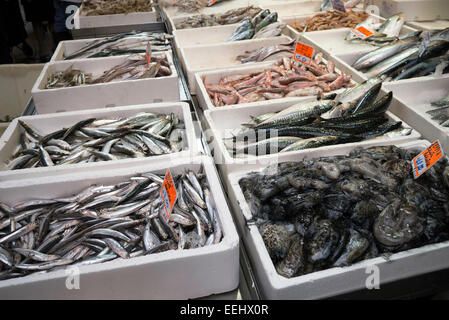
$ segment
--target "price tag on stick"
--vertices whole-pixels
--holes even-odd
[[[176,188],[175,188],[173,179],[171,174],[169,170],[167,169],[163,184],[162,185],[161,191],[160,193],[163,201],[165,212],[165,216],[163,213],[162,215],[164,219],[165,219],[167,223],[169,219],[174,206],[177,196]]]
[[[146,53],[145,55],[147,62],[147,66],[148,70],[150,68],[151,58],[152,51],[150,41],[148,41],[146,49]]]
[[[365,39],[373,35],[374,33],[371,31],[362,26],[359,27],[352,30],[350,31],[358,37],[362,39]]]
[[[437,140],[430,146],[418,155],[411,161],[413,172],[414,178],[416,179],[420,176],[439,160],[443,157],[443,152],[439,140]]]

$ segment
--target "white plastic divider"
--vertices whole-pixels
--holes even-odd
[[[232,172],[247,169],[256,168],[262,165],[267,165],[292,159],[319,151],[323,154],[343,147],[348,148],[354,146],[381,145],[387,143],[401,143],[420,139],[421,135],[418,131],[414,130],[407,136],[400,136],[392,138],[384,137],[378,137],[358,142],[326,146],[318,148],[279,153],[245,157],[233,157],[228,150],[223,140],[225,136],[230,137],[230,133],[242,128],[241,124],[249,122],[252,118],[270,112],[277,112],[285,109],[295,103],[291,101],[286,101],[269,104],[261,105],[252,104],[242,107],[224,107],[205,111],[204,115],[209,128],[209,135],[213,135],[214,139],[210,143],[210,147],[214,152],[214,159],[224,176]],[[402,121],[402,120],[390,112],[385,113],[389,119],[393,121]],[[403,120],[403,127],[411,128],[411,126]],[[391,106],[399,104],[397,100],[393,99]],[[300,102],[313,101],[313,98],[307,98]]]
[[[174,159],[198,155],[198,150],[189,104],[178,102],[176,103],[162,103],[87,110],[61,113],[21,117],[12,121],[12,122],[0,140],[0,181],[7,181],[61,175],[73,172],[82,173],[94,170],[107,169],[118,169],[126,166],[143,165],[147,163],[162,162],[172,161]],[[80,121],[88,118],[109,119],[133,116],[142,112],[148,112],[166,114],[175,113],[185,125],[185,130],[183,134],[183,149],[181,152],[143,158],[132,158],[119,160],[103,161],[90,163],[58,165],[50,167],[43,167],[13,170],[7,170],[6,162],[16,150],[20,143],[20,135],[23,130],[18,122],[19,119],[24,121],[43,134],[47,134],[65,128],[69,128]]]
[[[274,63],[269,61],[255,64],[245,65],[238,67],[227,69],[220,69],[208,71],[198,72],[195,75],[197,98],[200,106],[203,110],[212,109],[218,109],[223,107],[215,107],[211,100],[203,82],[204,77],[206,84],[217,84],[223,77],[241,74],[248,74],[254,72],[260,72],[265,70]],[[277,99],[254,102],[254,104],[262,106],[285,101],[300,101],[311,97],[309,95],[304,97],[289,97]],[[244,103],[240,104],[228,105],[233,107],[238,106],[240,107],[248,105],[253,105],[253,103]],[[335,70],[339,75],[342,71],[336,66]],[[331,92],[339,93],[345,89],[339,89]],[[351,82],[355,84],[356,83],[353,78]],[[326,63],[326,58],[322,60]],[[346,74],[351,74],[342,70]],[[329,92],[325,94],[332,93]]]
[[[411,21],[407,22],[407,25],[418,30],[422,30],[427,31],[435,29],[442,29],[449,28],[449,17],[447,20],[443,20],[425,21]]]
[[[198,72],[207,71],[218,69],[224,69],[236,67],[250,64],[243,64],[236,57],[243,54],[247,51],[251,51],[270,46],[289,43],[292,39],[285,36],[278,37],[263,39],[257,39],[246,41],[241,41],[218,44],[208,46],[188,47],[180,49],[185,65],[184,71],[185,70],[189,85],[192,94],[196,94],[195,79],[194,74]],[[264,62],[276,60],[276,55],[267,58]]]
[[[320,0],[304,0],[300,1],[295,1],[281,2],[279,3],[275,1],[271,1],[270,3],[261,4],[262,9],[268,9],[272,12],[277,12],[279,18],[288,16],[288,17],[292,16],[301,15],[317,12],[319,12],[322,1]]]
[[[136,25],[149,23],[157,21],[158,17],[157,11],[153,8],[148,12],[134,12],[126,14],[115,14],[105,15],[87,16],[83,14],[84,4],[82,4],[75,14],[74,17],[74,21],[75,29],[95,28],[100,27],[107,27],[129,25]]]
[[[211,192],[213,203],[223,230],[223,240],[218,244],[189,250],[173,250],[155,254],[127,259],[120,258],[107,262],[79,267],[80,290],[67,290],[66,283],[68,274],[65,268],[45,273],[37,273],[19,278],[0,281],[0,299],[7,299],[191,299],[231,291],[237,288],[239,283],[239,239],[213,163],[209,157],[182,158],[169,162],[149,163],[136,166],[118,168],[114,170],[103,170],[69,174],[57,177],[9,182],[0,184],[0,201],[10,204],[14,204],[32,199],[50,199],[64,197],[79,192],[93,184],[114,184],[124,181],[137,174],[147,172],[164,174],[168,168],[173,175],[181,174],[187,169],[197,171],[203,166]]]
[[[407,21],[429,21],[437,19],[449,19],[449,2],[446,0],[368,0],[366,5],[373,5],[380,9],[380,15],[388,17],[399,12],[403,12]]]
[[[156,102],[165,102],[180,101],[178,75],[174,66],[171,51],[154,53],[153,57],[166,57],[170,66],[172,74],[164,77],[132,80],[118,81],[114,82],[84,85],[73,87],[49,89],[45,89],[46,84],[48,79],[52,73],[66,70],[70,67],[81,70],[86,73],[91,73],[93,78],[100,76],[106,71],[126,61],[127,56],[109,57],[94,59],[84,59],[69,61],[60,61],[47,63],[36,82],[32,90],[32,94],[36,109],[39,114],[48,113],[61,112],[94,108],[109,107],[119,105],[129,105]]]
[[[443,127],[436,121],[431,119],[431,117],[426,111],[437,109],[429,104],[443,98],[449,95],[449,77],[442,79],[435,79],[429,78],[421,80],[391,82],[384,84],[384,89],[393,91],[398,103],[392,104],[390,110],[395,114],[421,132],[424,138],[432,142],[439,139],[443,147],[445,153],[449,155],[449,127]]]
[[[52,62],[59,61],[64,61],[64,58],[72,54],[86,46],[96,41],[101,40],[107,38],[93,38],[89,39],[82,39],[78,40],[60,41],[50,61]],[[135,39],[123,39],[123,44],[135,43]],[[131,55],[127,53],[121,55]],[[166,51],[171,51],[169,50],[163,50]],[[101,57],[96,57],[99,58]]]
[[[330,297],[366,288],[366,280],[368,275],[366,271],[368,267],[375,266],[379,267],[380,286],[390,282],[439,270],[449,267],[449,241],[424,246],[393,254],[387,259],[380,257],[362,261],[346,267],[335,267],[288,279],[279,275],[276,270],[257,227],[252,223],[246,221],[252,217],[250,209],[239,185],[239,180],[250,172],[262,170],[263,166],[257,169],[251,168],[230,174],[227,180],[227,192],[230,199],[234,218],[252,264],[262,297],[266,299],[317,299]],[[324,154],[322,150],[317,149],[305,154],[295,156],[284,160],[293,161],[298,161],[326,156],[346,155],[357,146],[343,145],[336,149],[330,150]],[[430,142],[423,140],[401,144],[397,144],[391,141],[383,145],[389,145],[393,144],[406,149],[415,148],[422,150],[429,146]]]

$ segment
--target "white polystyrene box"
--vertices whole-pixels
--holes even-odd
[[[247,51],[257,50],[265,47],[282,44],[290,43],[292,39],[285,36],[271,38],[247,40],[234,42],[230,42],[206,46],[195,46],[183,48],[180,49],[181,55],[185,64],[185,68],[189,86],[192,94],[196,93],[195,79],[194,75],[198,72],[207,71],[218,69],[226,69],[246,65],[241,63],[242,62],[236,58]],[[268,57],[265,61],[272,61],[277,58],[275,54],[274,56]]]
[[[197,145],[189,104],[179,102],[177,103],[161,103],[88,110],[21,117],[12,122],[0,140],[0,182],[20,179],[37,178],[47,176],[60,175],[76,171],[80,173],[104,168],[115,169],[123,167],[155,162],[165,162],[182,157],[187,157],[198,155]],[[43,167],[13,170],[7,170],[6,163],[10,158],[20,144],[20,134],[23,130],[18,122],[19,119],[24,121],[44,135],[65,128],[69,128],[81,120],[92,118],[103,119],[111,119],[121,117],[129,117],[142,112],[148,112],[166,114],[175,113],[185,125],[184,138],[183,144],[184,148],[181,152],[157,156],[153,156],[144,158],[135,158],[87,163],[58,165],[50,167]]]
[[[123,105],[128,105],[159,102],[170,102],[179,101],[179,84],[177,71],[173,63],[171,52],[159,52],[152,55],[158,57],[166,56],[172,72],[170,76],[155,78],[122,81],[85,85],[73,87],[49,89],[45,89],[46,82],[52,73],[60,71],[64,71],[71,66],[75,69],[79,69],[86,73],[91,73],[94,78],[101,76],[103,72],[123,63],[128,58],[125,56],[109,57],[94,59],[82,59],[78,60],[53,62],[47,63],[32,89],[32,95],[36,109],[38,114],[78,110]]]
[[[243,65],[242,66],[228,69],[220,69],[208,71],[204,71],[195,73],[196,89],[197,98],[200,106],[203,110],[221,108],[223,107],[215,107],[211,100],[203,82],[203,78],[206,84],[217,84],[222,77],[241,74],[248,74],[254,72],[260,72],[266,69],[273,64],[273,61],[268,61],[255,64]],[[304,97],[288,97],[279,99],[267,100],[255,102],[258,105],[263,105],[287,101],[300,101],[311,97],[309,95]],[[250,104],[248,103],[241,104],[235,104],[231,106],[245,106]],[[336,65],[335,71],[340,74],[339,66]],[[338,93],[344,91],[344,89],[338,89],[333,92]],[[355,84],[354,79],[351,79],[351,83]],[[326,63],[326,58],[322,60]],[[346,74],[351,74],[342,70]],[[330,94],[332,92],[328,92],[325,94]]]
[[[407,81],[389,82],[384,84],[385,89],[393,91],[397,102],[390,107],[390,110],[416,129],[421,132],[424,138],[432,142],[438,139],[442,145],[445,153],[449,155],[449,128],[441,126],[437,121],[431,119],[431,117],[426,111],[438,109],[430,105],[430,103],[441,99],[449,95],[449,77],[441,79],[428,78],[421,80],[420,79]]]
[[[79,267],[80,290],[68,290],[66,286],[67,276],[66,269],[29,275],[24,277],[0,281],[0,299],[189,299],[227,292],[236,289],[239,283],[239,239],[212,160],[204,156],[198,157],[178,159],[171,162],[124,167],[113,170],[104,170],[92,171],[81,174],[68,174],[64,176],[11,182],[0,184],[0,201],[12,204],[36,198],[47,199],[66,196],[76,193],[92,184],[112,184],[122,182],[139,173],[148,172],[164,174],[168,168],[175,175],[183,173],[185,169],[198,170],[203,165],[214,203],[223,231],[223,239],[219,244],[193,249],[179,251],[175,250],[127,259],[120,258],[104,263]]]
[[[158,18],[158,15],[154,7],[150,12],[136,12],[125,14],[117,14],[103,15],[89,16],[83,15],[84,4],[82,4],[75,14],[74,17],[74,21],[75,29],[95,28],[100,27],[125,26],[123,25],[138,25],[152,23],[156,22]]]
[[[372,45],[367,42],[364,43],[355,41],[346,41],[345,38],[351,31],[349,28],[340,28],[342,29],[322,30],[324,31],[306,33],[305,37],[310,41],[313,47],[319,50],[324,51],[330,54],[339,54],[359,52],[368,52],[373,50],[379,48],[373,45]],[[408,34],[417,31],[410,27],[404,25],[401,30],[400,36]]]
[[[215,162],[225,176],[231,172],[263,165],[267,165],[306,154],[315,150],[321,150],[321,152],[338,149],[343,146],[348,147],[354,146],[381,145],[387,143],[401,143],[420,139],[421,135],[418,131],[414,130],[407,136],[402,136],[393,138],[379,137],[358,142],[325,146],[315,149],[310,149],[287,152],[246,157],[244,158],[233,157],[227,149],[223,141],[223,137],[228,136],[237,129],[242,128],[241,124],[249,122],[252,118],[270,112],[277,112],[285,109],[296,103],[291,101],[280,102],[262,105],[253,103],[243,107],[223,107],[205,111],[204,115],[209,128],[208,135],[213,137],[210,147],[214,152],[214,156]],[[402,121],[402,120],[390,112],[386,112],[386,116],[392,121]],[[308,98],[301,101],[302,102],[313,101],[314,99]],[[411,128],[409,124],[403,121],[403,126]],[[399,103],[394,98],[391,105]]]
[[[90,39],[84,39],[76,40],[60,41],[50,61],[52,62],[57,61],[63,61],[65,57],[70,55],[81,49],[86,46],[96,41],[106,39],[104,38],[94,38]],[[135,43],[135,39],[123,39],[122,44]],[[122,54],[125,55],[130,55],[128,54]]]
[[[229,174],[227,182],[227,192],[230,199],[235,221],[250,259],[258,285],[263,299],[315,299],[326,298],[366,288],[367,277],[373,272],[366,273],[368,267],[375,265],[379,268],[380,288],[387,283],[447,268],[449,264],[449,241],[429,245],[393,254],[387,259],[380,257],[362,261],[346,267],[336,267],[288,279],[279,275],[275,269],[259,231],[253,223],[248,222],[252,215],[238,182],[242,177],[253,171],[260,171],[263,167],[244,170]],[[311,150],[308,154],[298,155],[284,160],[291,161],[297,161],[322,157],[347,154],[357,146],[342,145],[339,149],[330,150],[324,154],[319,150]],[[399,147],[424,149],[429,146],[429,141],[419,140],[403,144],[385,143],[385,145],[395,144]]]

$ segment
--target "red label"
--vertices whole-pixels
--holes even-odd
[[[294,59],[303,63],[307,65],[310,65],[312,60],[314,50],[313,47],[307,45],[299,42],[297,42],[295,51],[294,55]]]
[[[422,175],[426,171],[440,159],[443,157],[443,151],[441,150],[441,146],[438,140],[431,145],[412,160],[412,165],[414,177],[415,179]]]
[[[359,27],[355,29],[351,30],[356,36],[362,39],[365,39],[369,37],[374,34],[373,32],[369,30],[362,26]]]
[[[150,68],[151,56],[151,46],[150,41],[148,41],[146,49],[146,53],[145,55],[147,62],[147,67]]]
[[[174,185],[173,179],[169,170],[168,168],[167,170],[163,184],[161,190],[161,195],[164,205],[165,211],[165,215],[162,216],[168,221],[171,213],[173,209],[174,204],[176,200],[177,194],[176,189]]]
[[[214,3],[218,0],[209,0],[208,6],[212,6],[214,4],[216,4]]]

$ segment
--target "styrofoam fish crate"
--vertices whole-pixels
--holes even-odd
[[[75,29],[95,28],[100,27],[125,26],[123,25],[137,25],[150,23],[158,21],[158,16],[157,12],[154,7],[150,12],[136,12],[125,14],[95,15],[97,16],[87,16],[83,14],[84,7],[83,3],[75,14],[74,17],[74,21]]]
[[[157,102],[167,102],[180,101],[178,75],[174,67],[171,52],[162,52],[154,53],[153,57],[161,57],[166,56],[172,72],[170,76],[155,78],[119,81],[114,82],[94,84],[63,88],[45,89],[46,82],[52,73],[66,70],[70,67],[81,70],[86,73],[91,73],[93,78],[99,77],[106,71],[126,61],[127,56],[109,57],[94,59],[84,59],[69,61],[60,61],[47,63],[32,89],[32,95],[38,114],[59,112],[124,105],[128,105]]]
[[[76,290],[68,290],[66,286],[67,273],[65,268],[45,273],[36,273],[24,277],[0,281],[0,299],[188,299],[207,296],[213,294],[228,292],[237,288],[239,283],[239,239],[213,163],[209,157],[198,157],[177,159],[170,162],[148,163],[130,167],[123,167],[112,170],[102,170],[86,172],[82,174],[69,174],[58,177],[18,181],[0,184],[0,201],[10,204],[14,204],[33,199],[51,199],[63,197],[78,193],[92,184],[116,184],[140,173],[151,172],[164,175],[168,168],[173,175],[181,174],[187,169],[198,171],[202,165],[207,178],[215,208],[223,230],[223,238],[219,244],[187,250],[173,250],[155,254],[127,259],[120,258],[99,264],[79,266],[80,289]]]
[[[449,155],[449,128],[439,125],[437,121],[431,119],[431,117],[426,111],[438,109],[430,105],[430,103],[441,99],[449,95],[449,78],[439,79],[428,78],[428,79],[409,81],[390,82],[384,84],[384,89],[392,90],[398,102],[389,108],[392,112],[421,132],[424,138],[432,142],[438,139],[442,145],[445,153]]]
[[[239,185],[238,181],[250,172],[260,170],[266,166],[260,166],[256,169],[249,168],[230,174],[227,180],[227,193],[230,199],[234,218],[252,264],[254,273],[263,299],[314,299],[325,298],[366,288],[366,280],[370,273],[366,272],[368,267],[376,266],[379,268],[380,288],[387,283],[447,268],[449,267],[449,241],[424,246],[393,254],[387,259],[380,257],[362,261],[346,267],[335,267],[288,279],[279,275],[276,270],[266,248],[260,233],[255,225],[246,221],[252,217],[250,209]],[[321,150],[312,150],[308,153],[291,157],[285,161],[298,161],[326,156],[346,155],[357,146],[342,145],[337,149],[329,150],[325,153]],[[423,150],[431,144],[427,141],[420,140],[403,144],[388,142],[383,145],[389,145],[393,144],[399,147],[408,149],[415,148]]]
[[[214,158],[216,163],[225,176],[231,172],[241,170],[244,168],[251,168],[263,165],[267,165],[288,159],[293,159],[298,156],[306,154],[315,150],[321,150],[322,153],[331,150],[339,149],[343,146],[355,146],[380,145],[391,142],[400,143],[420,139],[421,135],[418,131],[414,130],[409,135],[391,138],[385,137],[378,137],[358,142],[326,146],[315,149],[309,149],[287,152],[245,157],[233,157],[226,147],[223,138],[232,136],[230,134],[238,129],[242,128],[242,123],[246,123],[250,121],[252,117],[256,117],[265,113],[282,111],[298,102],[314,101],[312,97],[295,102],[288,101],[262,105],[254,103],[244,107],[224,107],[205,111],[204,116],[208,125],[209,129],[206,134],[213,137],[210,147],[214,152]],[[385,113],[389,119],[393,121],[402,121],[402,120],[390,112]],[[403,128],[412,128],[409,124],[403,121]],[[400,103],[393,98],[392,105]]]
[[[60,41],[50,61],[52,62],[57,61],[63,61],[66,56],[69,56],[74,53],[86,46],[96,41],[106,39],[104,38],[94,38],[90,39],[82,39],[78,40]],[[134,44],[137,39],[123,39],[120,44]],[[130,55],[126,53],[125,55]]]
[[[368,79],[373,77],[361,71],[359,71],[351,66],[361,57],[369,52],[367,52],[362,52],[350,53],[335,55],[335,65],[342,69],[344,71],[349,73],[353,75],[353,78],[360,82]],[[396,81],[383,81],[384,85],[391,83],[406,83],[410,81],[422,80],[434,78],[440,78],[442,79],[449,78],[449,73],[446,73],[439,76],[434,76],[433,74],[426,76],[400,80]]]
[[[262,9],[268,9],[272,12],[277,12],[279,18],[307,14],[315,12],[319,12],[322,1],[320,0],[305,0],[301,1],[291,1],[279,3],[272,1],[268,4],[261,4]]]
[[[0,94],[1,98],[0,109],[0,120],[4,120],[8,115],[11,119],[20,116],[23,112],[31,96],[31,89],[42,70],[45,64],[4,64],[0,66]],[[0,137],[9,125],[11,122],[0,122]]]
[[[265,70],[274,63],[269,61],[267,62],[260,63],[227,69],[219,69],[210,71],[198,72],[195,75],[197,99],[202,110],[222,108],[223,107],[215,107],[211,100],[203,82],[203,76],[207,84],[217,84],[222,77],[241,74],[248,74],[254,72],[261,72]],[[274,103],[288,101],[300,101],[311,97],[310,96],[306,97],[289,97],[278,99],[268,100],[255,102],[254,104],[259,105],[271,104]],[[230,106],[238,106],[240,107],[253,104],[246,103],[241,104],[235,104]],[[345,89],[338,89],[332,92],[338,93]],[[340,75],[340,69],[336,67],[335,70]],[[355,84],[354,80],[350,81]],[[325,94],[332,93],[331,91]],[[344,72],[346,74],[350,74],[345,72]]]
[[[411,21],[407,22],[408,25],[418,30],[422,30],[427,31],[436,29],[439,30],[449,28],[449,17],[448,20],[443,20],[425,21],[419,22],[421,21]]]
[[[74,172],[81,173],[104,168],[115,169],[136,165],[154,162],[167,162],[177,158],[194,156],[198,154],[193,123],[191,116],[189,105],[186,103],[176,102],[178,103],[161,103],[88,110],[51,114],[19,117],[12,122],[0,140],[0,181],[4,181],[33,178],[37,178],[45,176],[58,175]],[[143,158],[133,158],[118,160],[104,161],[89,163],[56,165],[51,167],[43,167],[13,170],[7,170],[6,162],[12,155],[20,144],[20,135],[23,130],[18,122],[19,119],[24,121],[44,135],[65,128],[70,128],[79,121],[91,118],[104,119],[124,118],[136,115],[142,112],[146,112],[164,114],[168,114],[172,113],[176,114],[185,125],[185,130],[183,136],[183,149],[181,152]]]
[[[339,54],[359,52],[368,52],[378,48],[368,42],[346,41],[345,38],[352,30],[349,28],[343,28],[341,29],[325,30],[318,32],[314,32],[306,33],[305,36],[311,43],[313,47],[321,51],[325,51],[331,54]],[[408,34],[417,31],[410,27],[404,25],[401,30],[400,36]]]
[[[378,7],[380,11],[380,15],[387,17],[400,12],[405,14],[406,21],[426,21],[438,19],[449,19],[449,2],[446,0],[368,0],[366,5],[374,5]]]
[[[245,51],[251,51],[270,46],[282,44],[288,44],[292,39],[285,36],[278,37],[263,39],[257,39],[245,41],[239,41],[212,45],[208,46],[188,47],[180,49],[185,65],[185,69],[191,93],[194,94],[196,93],[195,81],[194,74],[198,72],[245,65],[241,63],[241,61],[237,59],[237,56],[245,53]],[[267,58],[264,62],[276,60],[279,55],[274,55]]]

